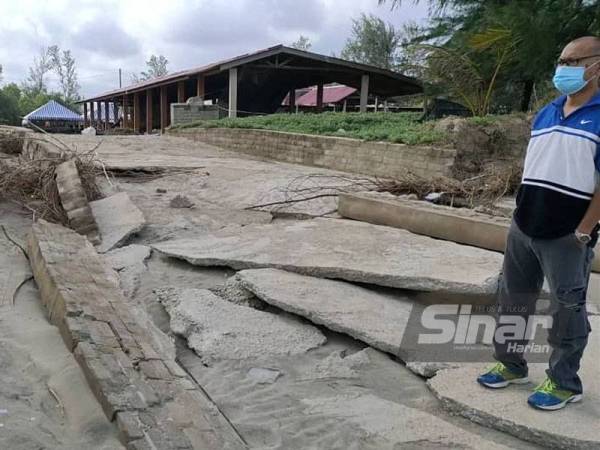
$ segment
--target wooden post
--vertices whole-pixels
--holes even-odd
[[[367,112],[367,106],[369,91],[369,75],[363,73],[361,81],[360,102],[360,112],[363,113]]]
[[[180,103],[185,103],[186,100],[185,95],[185,81],[179,81],[177,85],[177,102]]]
[[[128,128],[128,119],[127,100],[127,96],[123,94],[122,101],[122,128]]]
[[[238,69],[234,67],[229,70],[229,117],[233,118],[237,117],[238,83]]]
[[[196,94],[199,98],[200,97],[204,98],[205,94],[205,79],[203,75],[199,75],[197,79],[197,85]]]
[[[86,102],[83,103],[84,115],[84,128],[87,128],[89,123],[88,114],[88,103]]]
[[[293,113],[296,108],[296,91],[295,89],[291,89],[289,93],[289,113]]]
[[[167,90],[166,86],[160,86],[160,121],[161,133],[165,133],[164,132],[168,125],[167,122],[168,107],[167,100]]]
[[[95,115],[94,102],[90,102],[90,126],[94,127],[95,125]]]
[[[105,130],[109,130],[110,128],[110,109],[109,100],[105,100],[104,105],[105,103]]]
[[[135,133],[140,133],[141,117],[140,99],[139,92],[135,92],[133,95],[133,128]]]
[[[153,127],[153,89],[147,89],[146,92],[146,134],[151,134]]]
[[[323,103],[324,87],[322,82],[317,85],[317,92],[316,107],[318,112],[322,112],[323,110]]]

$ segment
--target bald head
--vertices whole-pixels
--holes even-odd
[[[575,52],[580,56],[595,54],[600,54],[600,37],[590,36],[585,36],[572,41],[566,46],[564,50],[568,50],[571,52]]]

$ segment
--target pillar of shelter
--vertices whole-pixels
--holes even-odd
[[[179,81],[177,84],[177,102],[180,103],[185,103],[186,100],[185,95],[185,81]]]
[[[138,91],[133,94],[133,128],[135,133],[139,133],[141,124],[141,117],[140,96]]]
[[[128,121],[127,100],[127,96],[123,94],[122,101],[122,128],[128,128]]]
[[[367,112],[367,106],[369,91],[369,74],[363,74],[361,80],[360,103],[360,112],[363,113]]]
[[[149,134],[152,132],[153,126],[153,89],[147,89],[146,92],[146,133]]]
[[[95,125],[95,113],[94,102],[90,102],[90,126],[94,127]]]
[[[323,106],[324,88],[323,83],[319,83],[317,86],[317,90],[316,107],[318,112],[322,112],[323,110]]]
[[[196,94],[196,96],[204,98],[205,94],[205,79],[203,75],[199,75],[197,79]]]
[[[290,113],[294,112],[294,111],[296,107],[296,91],[295,89],[291,89],[289,93],[289,111]]]
[[[237,117],[238,77],[238,69],[235,67],[230,69],[229,70],[229,117],[233,118]]]
[[[168,119],[167,115],[168,115],[167,92],[166,86],[160,86],[160,122],[161,132],[164,132],[168,125],[167,121]]]
[[[87,128],[89,124],[88,113],[88,103],[84,101],[83,106],[84,125],[84,128]]]
[[[105,130],[109,130],[110,128],[110,107],[109,100],[105,100],[104,104],[105,116]]]

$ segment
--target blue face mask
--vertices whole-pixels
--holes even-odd
[[[584,89],[587,84],[590,80],[585,80],[586,67],[576,66],[577,67],[565,66],[557,66],[553,80],[555,87],[562,93],[566,95],[574,94]]]

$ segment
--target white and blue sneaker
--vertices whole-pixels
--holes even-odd
[[[503,363],[499,362],[491,368],[485,373],[481,375],[477,378],[477,382],[485,387],[495,389],[504,388],[511,384],[524,384],[530,381],[527,376],[523,376],[510,371]]]
[[[570,391],[559,389],[558,385],[549,378],[546,378],[546,380],[536,387],[533,394],[528,399],[528,404],[536,409],[549,410],[549,411],[563,409],[567,404],[582,401],[582,394],[576,394]]]

